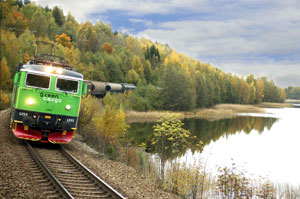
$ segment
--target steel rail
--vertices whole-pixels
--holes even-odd
[[[74,199],[74,198],[69,192],[60,182],[55,176],[48,168],[43,162],[38,155],[33,149],[30,144],[26,141],[27,148],[29,152],[36,162],[48,177],[58,190],[63,197],[67,199]]]
[[[96,175],[73,156],[68,152],[62,148],[63,149],[61,149],[63,153],[66,157],[67,158],[71,161],[83,172],[92,180],[100,186],[104,188],[114,199],[125,199],[127,198],[123,196],[108,184],[106,182]]]

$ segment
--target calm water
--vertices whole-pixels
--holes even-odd
[[[190,141],[187,147],[183,147],[178,155],[174,155],[171,151],[162,152],[149,147],[149,151],[156,154],[167,163],[175,159],[192,164],[194,161],[201,160],[207,162],[209,171],[216,172],[217,166],[229,166],[234,162],[252,175],[266,177],[275,182],[286,183],[290,183],[294,185],[300,185],[300,162],[299,158],[300,148],[300,132],[299,128],[300,120],[300,108],[289,108],[277,109],[267,109],[267,114],[241,114],[240,116],[230,119],[224,119],[211,122],[206,120],[196,119],[184,120],[184,128],[189,129],[196,138]],[[152,127],[154,124],[147,123],[131,124],[131,128],[129,132],[133,140],[137,145],[150,139],[153,131]],[[205,145],[204,150],[200,154],[197,145],[201,139]]]

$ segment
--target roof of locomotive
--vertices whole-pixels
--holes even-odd
[[[43,74],[52,75],[63,76],[71,78],[79,79],[83,79],[83,75],[82,74],[75,71],[70,70],[62,68],[63,67],[57,67],[46,65],[27,64],[26,64],[25,65],[24,64],[20,70],[20,71],[24,71],[36,73]]]

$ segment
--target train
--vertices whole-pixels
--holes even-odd
[[[27,64],[20,64],[17,68],[13,79],[12,100],[11,106],[10,127],[12,132],[17,138],[48,143],[59,144],[65,144],[70,142],[74,136],[77,126],[81,99],[83,95],[89,94],[98,97],[104,97],[107,92],[123,92],[135,89],[135,85],[126,83],[120,84],[114,83],[85,80],[83,75],[72,68],[63,57],[54,55],[55,44],[50,44],[46,42],[36,42],[36,49],[34,57]],[[51,46],[51,54],[38,54],[38,43]]]
[[[107,92],[116,93],[123,93],[136,89],[136,87],[134,84],[122,83],[114,83],[106,82],[94,81],[86,80],[85,82],[87,85],[87,94],[89,94],[98,98],[103,98],[106,94]]]
[[[87,94],[87,84],[84,83],[83,75],[73,70],[71,66],[62,58],[53,54],[53,50],[54,44],[52,44],[52,54],[40,54],[36,53],[34,57],[26,64],[20,64],[17,68],[13,80],[12,100],[11,107],[10,126],[13,133],[17,138],[35,141],[55,143],[69,143],[72,139],[77,126],[80,104],[82,95]]]

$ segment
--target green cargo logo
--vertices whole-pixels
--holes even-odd
[[[62,101],[62,99],[59,99],[59,96],[54,94],[47,93],[41,92],[40,95],[41,98],[45,101],[57,103],[61,103]]]

